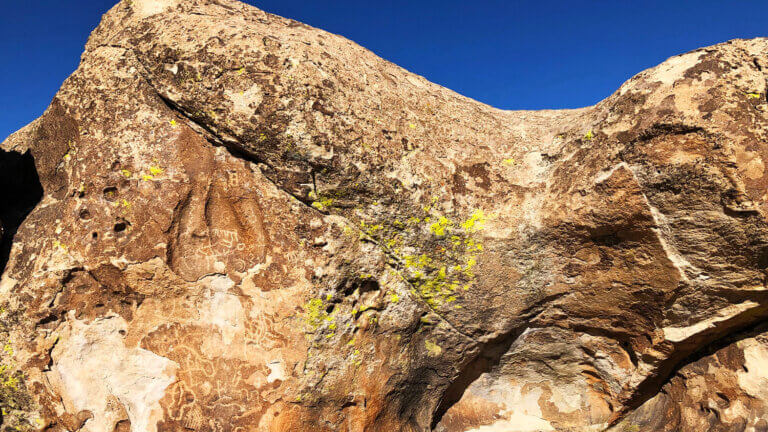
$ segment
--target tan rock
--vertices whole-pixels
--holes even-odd
[[[636,76],[596,107],[556,111],[503,111],[483,105],[417,77],[343,38],[228,0],[124,0],[109,11],[89,40],[78,71],[68,78],[43,116],[2,143],[4,154],[30,154],[45,195],[17,187],[36,207],[12,206],[22,217],[0,288],[8,350],[3,353],[3,380],[23,372],[23,382],[7,392],[23,402],[12,408],[14,422],[54,430],[118,431],[235,430],[272,431],[589,431],[617,427],[701,431],[704,423],[722,430],[737,424],[757,430],[765,427],[762,367],[768,353],[759,334],[735,342],[727,339],[767,317],[765,270],[768,265],[766,76],[768,39],[738,40],[675,57]],[[715,395],[727,386],[728,407],[714,399],[703,412],[696,405],[701,395]],[[735,354],[726,360],[705,354],[712,346]],[[23,170],[24,163],[1,160],[6,169]]]

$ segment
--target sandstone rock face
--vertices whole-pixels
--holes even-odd
[[[44,115],[2,143],[2,212],[8,255],[3,257],[0,396],[5,426],[56,431],[600,431],[768,431],[768,333],[759,325],[768,316],[767,133],[768,39],[739,40],[677,56],[634,77],[599,105],[574,111],[500,111],[463,97],[385,61],[347,40],[230,0],[124,0],[107,13],[89,41],[79,69],[67,79]]]

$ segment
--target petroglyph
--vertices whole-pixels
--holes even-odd
[[[768,178],[763,161],[768,160],[767,39],[733,41],[677,57],[636,76],[599,104],[578,110],[504,111],[485,106],[413,75],[341,37],[229,0],[124,0],[108,12],[90,38],[77,71],[67,79],[43,116],[2,143],[3,152],[27,153],[44,194],[32,197],[14,236],[0,286],[0,316],[8,341],[0,367],[0,409],[18,397],[27,401],[8,418],[23,419],[29,430],[142,431],[374,432],[534,430],[765,430],[768,402],[759,390],[768,344],[762,323],[768,316],[765,281],[768,252]],[[0,200],[19,203],[2,187]]]

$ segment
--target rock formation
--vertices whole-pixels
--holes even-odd
[[[67,79],[44,115],[2,143],[1,212],[7,253],[2,255],[0,400],[4,427],[58,431],[477,431],[768,431],[768,330],[760,326],[768,314],[767,136],[768,39],[738,40],[678,56],[637,75],[598,105],[573,111],[503,111],[472,101],[385,61],[348,40],[231,0],[123,0],[107,13],[87,43],[79,68]]]

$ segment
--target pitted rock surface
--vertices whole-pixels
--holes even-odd
[[[636,76],[598,105],[577,110],[503,111],[475,102],[399,68],[345,39],[231,0],[123,0],[108,12],[89,39],[79,68],[66,80],[44,115],[2,143],[3,172],[14,173],[2,191],[4,238],[9,250],[0,288],[3,348],[0,393],[4,424],[22,429],[101,431],[637,431],[768,430],[768,339],[760,326],[768,315],[767,134],[768,39],[737,40],[674,57]]]

